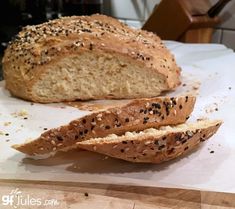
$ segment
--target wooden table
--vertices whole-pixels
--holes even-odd
[[[3,195],[7,195],[13,190],[17,188],[23,193],[19,194],[25,196],[29,195],[32,198],[40,198],[43,200],[49,200],[54,199],[58,202],[57,206],[49,206],[46,208],[81,209],[85,208],[92,209],[151,209],[155,208],[164,209],[174,208],[197,209],[201,208],[204,209],[228,209],[235,208],[235,194],[231,194],[180,189],[153,188],[149,187],[122,186],[97,184],[77,183],[46,182],[22,181],[0,180],[0,198]],[[17,208],[27,209],[40,208],[44,208],[46,207],[41,205],[39,206],[18,206]],[[1,209],[8,208],[14,208],[11,206],[1,206]]]

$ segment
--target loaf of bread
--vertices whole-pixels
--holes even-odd
[[[166,125],[172,125],[184,123],[192,112],[196,98],[192,96],[186,96],[182,97],[174,97],[176,98],[162,97],[130,100],[127,104],[121,105],[92,113],[69,123],[69,124],[58,128],[49,130],[44,133],[38,138],[32,141],[28,141],[24,144],[14,145],[13,148],[29,155],[41,155],[55,152],[60,150],[64,151],[75,148],[77,147],[77,143],[91,138],[104,137],[110,134],[114,134],[121,135],[128,131],[140,131],[149,128],[157,128]]]
[[[14,95],[29,100],[43,103],[80,100],[112,98],[137,98],[158,96],[161,92],[173,89],[180,84],[180,70],[175,61],[174,57],[155,34],[140,30],[133,29],[113,18],[102,15],[93,15],[91,16],[79,16],[65,17],[47,22],[39,25],[25,27],[8,46],[4,54],[2,63],[6,84],[6,88]]]
[[[136,162],[155,163],[159,163],[173,159],[195,148],[201,142],[205,141],[215,133],[218,129],[222,122],[218,120],[212,121],[205,120],[190,124],[183,124],[175,126],[164,126],[157,130],[152,128],[142,131],[138,133],[134,132],[126,132],[124,135],[120,136],[113,134],[103,138],[94,138],[86,141],[78,142],[78,146],[83,149],[107,155],[115,158],[119,158],[127,161]]]

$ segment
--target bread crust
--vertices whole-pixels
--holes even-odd
[[[162,134],[151,135],[145,134],[138,137],[124,136],[121,140],[117,138],[114,140],[105,140],[99,139],[95,140],[93,139],[83,142],[78,143],[79,148],[85,149],[91,151],[96,152],[107,155],[112,157],[121,159],[132,162],[145,163],[159,163],[173,159],[174,159],[194,149],[202,142],[210,138],[217,131],[220,126],[222,122],[220,121],[211,121],[210,124],[204,126],[193,130],[189,128],[185,131],[169,132]]]
[[[40,155],[54,152],[60,150],[67,150],[77,147],[76,142],[87,140],[96,137],[104,137],[110,134],[115,134],[120,135],[128,131],[140,131],[151,127],[157,128],[164,125],[171,125],[183,123],[187,120],[193,109],[195,104],[196,98],[192,96],[184,96],[173,98],[163,97],[130,100],[127,104],[116,107],[108,108],[104,110],[92,113],[76,120],[71,121],[68,125],[62,126],[58,128],[49,130],[44,133],[38,138],[25,144],[13,145],[13,148],[29,155]]]
[[[174,88],[180,84],[180,70],[175,61],[173,56],[163,44],[159,37],[152,33],[140,30],[135,30],[130,28],[113,18],[102,15],[94,15],[90,16],[75,16],[58,19],[34,26],[28,26],[23,29],[9,45],[4,54],[3,61],[3,65],[4,77],[6,81],[6,88],[14,95],[25,99],[43,103],[54,102],[59,102],[54,98],[44,99],[34,96],[33,87],[52,66],[64,57],[74,56],[78,56],[83,53],[92,53],[96,54],[103,53],[111,54],[118,57],[124,57],[139,66],[145,70],[149,70],[157,73],[163,76],[165,85],[165,90],[169,90]]]

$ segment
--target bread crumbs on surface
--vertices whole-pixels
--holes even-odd
[[[12,116],[17,117],[24,117],[28,116],[28,114],[27,110],[23,109],[17,112],[11,113]]]
[[[205,110],[206,113],[212,113],[216,111],[218,111],[218,104],[217,103],[213,103],[213,104],[206,106],[204,110]]]
[[[4,135],[4,132],[0,131],[0,135]]]
[[[206,117],[201,117],[196,120],[199,121],[208,120],[208,118]]]
[[[27,116],[28,116],[28,114],[27,110],[23,109],[19,111],[17,115],[20,116],[24,117]]]
[[[11,125],[11,122],[6,122],[5,121],[4,126],[8,126]]]

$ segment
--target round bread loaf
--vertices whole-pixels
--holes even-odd
[[[177,66],[174,57],[155,34],[140,30],[133,29],[113,18],[102,15],[94,15],[90,16],[79,16],[65,17],[47,22],[39,25],[25,27],[8,46],[3,57],[3,65],[4,77],[6,81],[6,88],[14,95],[29,100],[42,103],[93,99],[114,98],[132,98],[151,97],[158,96],[161,92],[172,89],[180,84],[179,78],[180,70]]]

